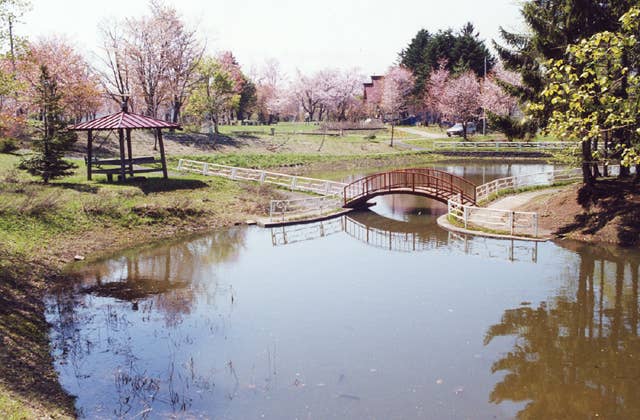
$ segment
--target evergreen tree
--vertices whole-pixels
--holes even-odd
[[[620,26],[619,18],[638,0],[531,0],[524,3],[521,13],[529,30],[527,34],[511,33],[500,27],[501,45],[494,40],[493,45],[506,68],[522,74],[522,86],[502,85],[508,92],[518,97],[522,103],[541,102],[540,94],[547,84],[542,67],[550,59],[559,59],[563,57],[568,46],[602,31],[617,31]],[[523,126],[524,122],[512,121],[513,127],[509,128],[510,131],[526,134],[532,134],[540,127],[545,127],[549,115],[541,114],[534,123],[527,122],[527,127]]]
[[[421,29],[412,40],[407,47],[399,53],[399,64],[413,72],[416,80],[414,94],[418,99],[424,93],[428,79],[432,71],[438,69],[440,62],[444,60],[447,69],[455,74],[461,74],[471,69],[477,76],[482,77],[484,74],[486,57],[487,72],[493,68],[495,60],[477,33],[472,23],[466,23],[459,32],[455,33],[450,29],[432,34],[426,29]]]
[[[62,118],[62,110],[60,102],[62,96],[59,92],[56,80],[50,75],[47,67],[43,64],[40,68],[39,82],[36,89],[42,124],[42,139],[34,140],[33,147],[36,153],[20,163],[20,167],[35,176],[41,177],[44,182],[71,174],[76,165],[64,160],[64,153],[76,140],[76,134],[65,130],[66,124]]]

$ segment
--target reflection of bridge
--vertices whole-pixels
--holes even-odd
[[[404,169],[370,175],[351,183],[344,188],[344,207],[351,208],[357,208],[364,207],[367,201],[377,196],[391,194],[409,194],[423,196],[447,203],[450,198],[460,198],[462,203],[471,204],[476,204],[476,186],[464,178],[442,171],[430,168],[418,168],[414,169]]]
[[[318,239],[343,232],[353,238],[370,246],[393,251],[406,252],[419,252],[448,247],[450,249],[487,258],[498,258],[513,261],[528,261],[537,262],[537,243],[509,240],[502,240],[458,234],[446,231],[432,225],[419,226],[387,218],[372,212],[359,212],[326,221],[303,225],[297,225],[275,228],[271,228],[272,242],[274,246],[290,245],[294,243]]]

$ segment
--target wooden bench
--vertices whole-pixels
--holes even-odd
[[[113,182],[113,176],[116,175],[120,181],[121,179],[121,160],[117,158],[103,159],[93,158],[91,164],[92,168],[91,172],[98,174],[105,174],[107,178],[108,182]],[[145,157],[140,157],[124,160],[125,168],[125,176],[128,174],[158,172],[162,172],[163,168],[137,168],[133,169],[132,166],[135,165],[161,163],[161,161],[156,159],[152,156],[143,156]],[[114,168],[105,168],[102,166],[118,166]],[[85,162],[88,166],[88,160],[85,155]]]

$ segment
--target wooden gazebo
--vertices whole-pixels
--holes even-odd
[[[93,173],[104,173],[110,181],[114,174],[124,181],[127,175],[133,177],[135,173],[162,172],[164,178],[168,178],[165,153],[161,129],[179,129],[180,125],[128,112],[125,107],[123,111],[69,127],[70,130],[79,131],[87,131],[87,179],[91,181]],[[160,162],[151,156],[132,158],[131,131],[136,129],[150,129],[155,130],[160,151]],[[117,131],[119,140],[119,159],[96,159],[93,155],[93,131],[111,131]],[[162,167],[151,167],[135,168],[133,165],[152,164],[160,163]]]

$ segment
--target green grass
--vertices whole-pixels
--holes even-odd
[[[58,237],[102,227],[131,228],[170,223],[178,224],[185,219],[194,219],[219,216],[222,220],[234,217],[233,210],[238,210],[242,203],[239,197],[247,194],[247,186],[233,181],[215,177],[206,177],[194,174],[173,174],[167,181],[156,174],[145,179],[123,183],[106,183],[104,175],[94,175],[94,181],[87,181],[83,162],[77,161],[78,166],[74,175],[53,181],[47,186],[22,172],[11,169],[18,161],[16,156],[0,154],[0,189],[3,199],[0,203],[0,242],[7,244],[11,247],[10,251],[28,255],[49,244],[54,244]],[[263,193],[265,199],[271,193],[265,189]]]
[[[176,166],[177,162],[180,158],[224,165],[260,169],[269,169],[307,165],[316,163],[345,162],[355,162],[363,160],[381,160],[402,157],[421,156],[426,157],[425,153],[410,151],[396,151],[392,153],[370,153],[338,155],[329,155],[309,153],[235,153],[183,156],[172,157],[169,161],[171,165]]]
[[[0,397],[0,417],[7,420],[23,420],[31,419],[36,417],[35,413],[25,407],[19,402],[14,398],[9,397],[6,392],[1,392]],[[1,386],[0,390],[2,390]]]

